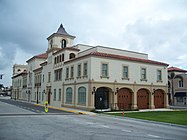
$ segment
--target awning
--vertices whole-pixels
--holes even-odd
[[[176,92],[174,96],[175,97],[185,97],[186,96],[186,92]]]

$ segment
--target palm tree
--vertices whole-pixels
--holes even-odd
[[[173,71],[169,76],[168,74],[168,79],[171,80],[171,87],[172,85],[171,90],[171,95],[173,96],[169,97],[173,99],[170,99],[172,104],[173,106],[174,104],[174,94],[175,94],[174,90],[174,86],[173,82],[174,84],[174,79],[175,79],[179,78],[182,82],[183,81],[183,77],[180,75],[178,74],[177,76]]]

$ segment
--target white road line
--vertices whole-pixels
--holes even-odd
[[[123,132],[129,132],[129,133],[133,131],[130,130],[122,129]]]
[[[111,128],[109,126],[105,125],[101,125],[101,127],[107,128]]]
[[[160,138],[159,136],[155,135],[148,134],[149,137]]]
[[[96,123],[90,122],[85,122],[85,124],[92,125]]]

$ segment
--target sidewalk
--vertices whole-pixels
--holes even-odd
[[[48,108],[59,110],[73,113],[78,114],[82,114],[87,115],[96,116],[96,113],[87,111],[85,111],[77,109],[64,107],[60,107],[48,106]],[[33,104],[36,106],[43,106],[45,105],[37,104]]]
[[[120,111],[108,112],[105,113],[121,113],[123,112],[126,113],[139,112],[145,112],[158,111],[173,111],[173,109],[161,108],[157,109],[143,109],[136,111]]]
[[[183,110],[187,110],[187,106],[170,106],[170,109],[176,109]]]

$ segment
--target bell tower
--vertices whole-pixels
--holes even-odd
[[[71,47],[72,47],[74,39],[75,39],[75,36],[73,36],[67,33],[65,29],[62,24],[61,24],[56,33],[54,33],[47,38],[48,42],[48,50],[46,51],[57,50],[62,48]]]

